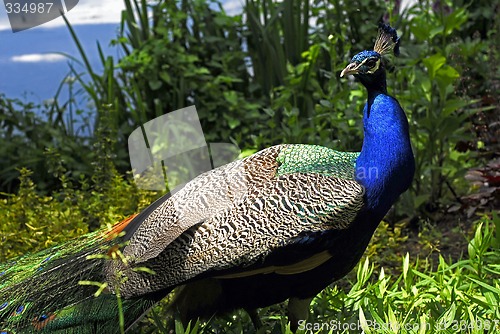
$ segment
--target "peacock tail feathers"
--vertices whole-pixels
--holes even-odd
[[[90,233],[74,240],[37,253],[21,257],[0,266],[0,330],[10,333],[54,332],[69,333],[94,333],[96,328],[102,328],[113,318],[114,331],[98,331],[104,333],[114,333],[119,319],[118,305],[116,296],[105,292],[105,285],[100,285],[102,293],[97,297],[95,295],[100,283],[104,283],[103,270],[106,260],[115,257],[113,252],[120,246],[120,238],[116,238],[115,232],[124,227],[118,225],[115,230],[107,229]],[[136,319],[153,304],[146,300],[130,300],[123,303],[122,312],[136,313]]]

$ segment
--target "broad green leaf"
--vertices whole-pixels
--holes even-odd
[[[436,54],[424,59],[423,58],[423,62],[426,67],[427,67],[430,78],[432,79],[435,77],[436,73],[446,62],[446,58],[440,54]]]

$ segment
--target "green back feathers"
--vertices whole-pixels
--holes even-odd
[[[356,160],[360,152],[340,152],[325,147],[314,145],[306,145],[298,144],[296,145],[288,145],[283,147],[277,159],[279,166],[277,173],[280,175],[295,173],[313,173],[336,177],[348,180],[353,180]]]

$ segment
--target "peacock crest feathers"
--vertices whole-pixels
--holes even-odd
[[[394,52],[394,55],[398,56],[399,52],[400,38],[398,37],[396,29],[393,28],[387,24],[380,24],[379,26],[378,35],[376,39],[374,47],[374,51],[381,55],[389,54]]]

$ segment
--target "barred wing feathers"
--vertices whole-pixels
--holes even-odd
[[[143,247],[144,240],[141,236],[148,236],[147,229],[151,226],[141,225],[141,230],[131,240],[131,244],[124,249],[124,254],[130,254],[133,259],[128,265],[116,262],[107,269],[109,274],[119,271],[124,272],[128,280],[120,286],[122,293],[129,297],[171,288],[209,273],[214,276],[229,270],[233,276],[272,272],[281,273],[310,270],[305,259],[290,259],[293,269],[283,266],[255,268],[275,251],[292,244],[304,234],[334,229],[346,229],[363,206],[364,188],[354,180],[354,166],[357,153],[338,152],[317,146],[301,145],[280,145],[273,148],[271,156],[266,150],[258,152],[267,158],[273,157],[267,165],[251,163],[247,160],[242,161],[247,184],[245,191],[232,198],[238,199],[214,209],[205,211],[211,213],[190,222],[187,229],[172,240],[163,243],[163,249],[156,248],[154,257],[135,256],[135,249]],[[146,267],[154,271],[154,275],[133,271],[134,266]],[[325,262],[329,256],[317,255],[310,263],[315,265]],[[150,221],[158,228],[170,228],[160,219]],[[198,202],[213,203],[210,197],[214,192],[208,192]],[[211,180],[194,180],[192,186],[210,184]],[[198,188],[197,197],[205,189]],[[255,271],[247,272],[250,265]],[[214,170],[215,175],[223,171]],[[263,158],[254,156],[255,160]],[[190,205],[196,201],[188,201]]]

